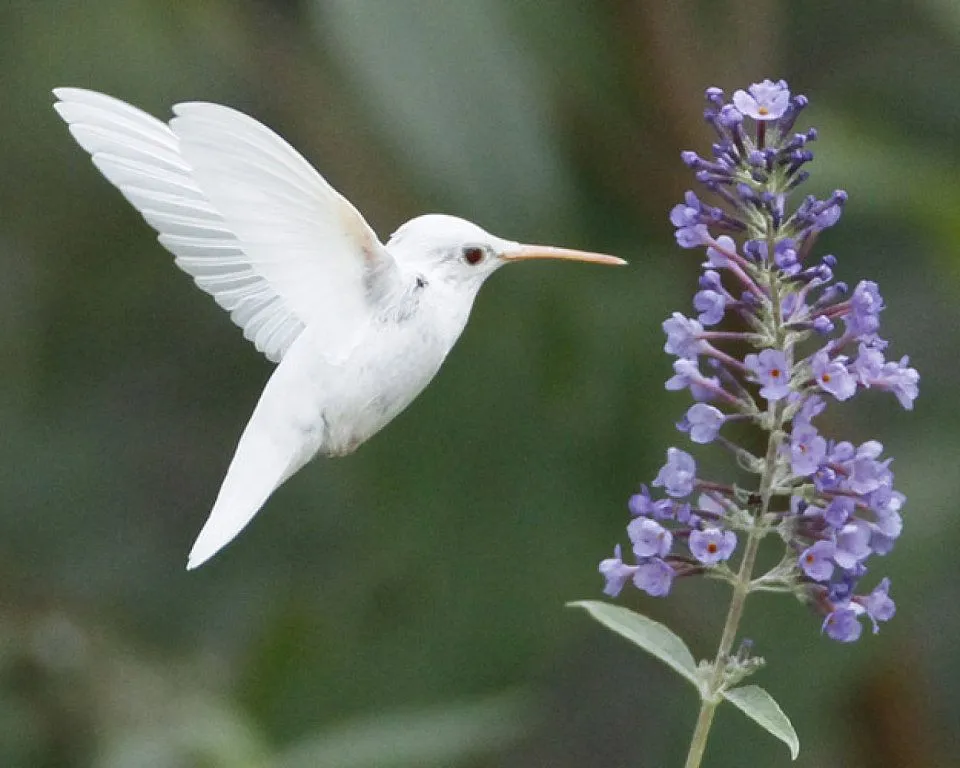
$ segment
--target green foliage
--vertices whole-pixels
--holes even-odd
[[[734,688],[724,691],[724,698],[730,702],[767,731],[785,743],[789,749],[793,760],[797,759],[800,747],[798,737],[791,722],[774,699],[764,689],[753,685]]]
[[[642,615],[622,607],[599,601],[579,601],[567,604],[571,607],[583,608],[595,619],[608,628],[626,638],[670,667],[701,691],[701,686],[694,657],[682,639],[665,626]]]
[[[707,695],[703,685],[693,656],[682,639],[664,625],[623,607],[599,601],[576,601],[567,606],[582,608],[601,624],[627,639],[671,668],[694,686],[702,699]],[[749,685],[723,690],[723,697],[763,728],[786,744],[790,750],[792,759],[796,759],[799,753],[799,740],[792,724],[774,699],[763,689],[755,685]]]

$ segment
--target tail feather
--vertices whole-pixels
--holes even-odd
[[[303,439],[265,418],[259,404],[241,438],[209,517],[200,532],[188,556],[187,570],[195,569],[207,561],[235,538],[252,519],[275,490],[310,459],[314,452],[306,450]]]

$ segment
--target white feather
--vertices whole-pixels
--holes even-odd
[[[98,169],[122,192],[158,233],[160,242],[176,256],[176,263],[229,312],[249,340],[272,361],[278,362],[308,323],[318,323],[328,331],[322,347],[331,358],[343,357],[368,310],[366,275],[376,274],[378,291],[387,291],[397,278],[395,262],[354,207],[334,190],[289,144],[260,123],[229,108],[203,103],[177,104],[172,128],[130,105],[103,94],[76,88],[57,88],[55,106],[76,139],[90,153]]]
[[[281,484],[315,455],[326,437],[322,413],[323,399],[314,397],[310,379],[330,379],[328,364],[321,358],[312,357],[313,347],[309,338],[302,337],[271,376],[241,437],[213,507],[188,556],[187,570],[200,566],[236,537],[253,518],[269,497]]]

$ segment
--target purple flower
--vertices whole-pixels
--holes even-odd
[[[889,553],[893,549],[896,538],[883,534],[875,524],[870,524],[872,532],[870,543],[870,548],[873,554],[883,556]]]
[[[813,474],[824,460],[826,455],[826,440],[818,434],[817,429],[808,424],[801,423],[794,426],[790,439],[790,447],[791,469],[796,476],[805,476]]]
[[[836,547],[833,558],[835,563],[840,567],[846,570],[854,569],[859,563],[870,555],[871,551],[870,545],[871,529],[866,521],[856,519],[842,527],[836,534]]]
[[[909,368],[909,357],[905,356],[898,362],[886,362],[883,353],[883,343],[876,339],[869,343],[860,343],[857,358],[852,366],[861,382],[864,386],[893,392],[904,409],[912,410],[914,401],[919,394],[919,373],[913,368]]]
[[[826,404],[823,399],[816,395],[809,395],[803,402],[794,419],[794,424],[805,424],[809,425],[815,417],[822,413],[826,406]]]
[[[828,602],[833,604],[833,610],[842,607],[852,607],[849,605],[858,576],[845,572],[840,575],[840,580],[835,580],[830,583],[826,595]],[[853,608],[858,615],[862,612],[859,605],[853,606]]]
[[[775,83],[768,79],[759,83],[755,83],[748,87],[748,91],[739,90],[735,91],[732,98],[734,106],[743,114],[759,121],[765,121],[776,120],[783,116],[789,106],[790,98],[790,93],[785,82],[781,80]]]
[[[633,580],[636,587],[654,597],[664,596],[669,592],[675,573],[669,564],[658,558],[652,558],[638,564],[637,569],[633,576]]]
[[[687,318],[679,312],[674,312],[670,318],[663,322],[662,327],[667,336],[667,341],[664,347],[665,351],[683,358],[694,360],[702,350],[704,342],[698,338],[703,331],[703,327],[698,321]]]
[[[794,243],[792,239],[785,239],[776,245],[774,253],[774,260],[776,265],[787,275],[796,275],[801,269],[798,259],[797,252],[794,247]]]
[[[612,597],[616,597],[621,591],[626,582],[633,577],[637,570],[637,566],[629,566],[624,564],[621,557],[621,548],[619,544],[615,548],[613,558],[604,559],[599,565],[598,571],[605,578],[606,582],[603,592]]]
[[[711,104],[718,107],[723,105],[724,90],[716,86],[712,86],[705,89],[705,99]]]
[[[689,191],[685,193],[684,202],[673,207],[670,214],[670,221],[676,227],[681,228],[693,226],[701,222],[702,205],[695,193]]]
[[[858,619],[857,612],[850,608],[844,607],[833,611],[824,620],[822,630],[832,639],[842,642],[854,642],[860,638],[862,627]]]
[[[689,387],[693,398],[698,401],[704,401],[712,399],[721,387],[719,379],[715,377],[706,378],[700,374],[698,366],[695,360],[682,358],[675,361],[673,367],[676,374],[665,383],[665,388],[670,391],[680,390]]]
[[[790,393],[789,380],[789,368],[785,354],[780,350],[766,349],[758,354],[750,354],[745,357],[744,362],[748,370],[750,370],[761,385],[760,394],[769,401],[779,400],[785,397]]]
[[[902,531],[903,522],[899,512],[906,498],[902,493],[895,491],[888,485],[883,485],[869,495],[868,502],[871,509],[875,513],[877,531],[884,536],[895,540]]]
[[[835,551],[835,546],[832,541],[822,540],[815,543],[800,554],[799,566],[809,578],[819,582],[827,581],[832,577],[834,570],[834,565],[832,561]]]
[[[649,491],[646,485],[641,485],[641,491],[630,498],[628,502],[628,507],[632,515],[637,516],[646,516],[658,519],[663,519],[671,516],[672,512],[673,503],[670,499],[655,500],[651,498]]]
[[[906,410],[912,410],[914,401],[919,393],[919,374],[916,369],[908,367],[909,357],[905,356],[898,362],[888,362],[884,364],[881,374],[878,378],[871,380],[868,385],[877,388],[893,392],[902,407]]]
[[[726,128],[732,128],[742,123],[743,119],[743,114],[733,105],[727,104],[722,107],[718,115],[720,125]]]
[[[681,503],[676,503],[674,507],[674,514],[677,522],[682,525],[691,525],[698,521],[700,518],[692,513],[690,503],[686,502]]]
[[[816,231],[822,231],[831,227],[838,223],[843,210],[841,202],[834,202],[826,206],[819,212],[813,215],[813,229]]]
[[[879,378],[882,374],[885,359],[882,348],[874,345],[861,342],[859,345],[857,359],[849,366],[863,385],[869,387],[871,381]]]
[[[855,502],[853,498],[846,496],[837,496],[831,500],[823,512],[823,519],[831,526],[838,529],[843,527],[847,522],[855,510]]]
[[[833,332],[835,327],[833,322],[827,317],[823,315],[818,315],[813,322],[813,329],[819,334],[825,336]]]
[[[885,307],[877,285],[874,281],[863,280],[858,283],[849,301],[849,309],[843,317],[849,333],[862,341],[873,339],[879,327],[879,314]]]
[[[712,290],[721,293],[725,293],[720,275],[716,270],[710,269],[705,269],[699,280],[699,288]]]
[[[856,454],[856,450],[852,443],[848,441],[841,441],[833,444],[828,456],[830,462],[838,464],[846,464],[852,461]]]
[[[890,460],[880,462],[876,460],[882,452],[884,446],[876,441],[867,441],[858,448],[852,462],[848,483],[850,488],[858,494],[867,494],[890,482],[891,473],[888,467]]]
[[[871,509],[879,516],[890,514],[898,514],[906,499],[905,495],[892,489],[887,483],[869,495],[868,502]]]
[[[667,463],[662,467],[653,483],[654,487],[664,487],[667,493],[674,498],[683,498],[689,495],[694,488],[696,477],[696,465],[692,456],[678,448],[670,447],[667,452]]]
[[[698,321],[704,326],[714,325],[718,323],[722,320],[725,311],[726,299],[724,294],[718,292],[710,289],[706,289],[700,291],[695,294],[693,304],[695,309],[699,312]]]
[[[702,264],[704,267],[725,268],[730,266],[730,259],[727,254],[737,254],[736,244],[729,236],[724,235],[719,237],[706,250],[708,260]]]
[[[814,377],[822,389],[831,394],[839,401],[847,400],[856,393],[856,380],[846,368],[844,355],[831,360],[827,350],[820,350],[812,357],[811,362]]]
[[[861,603],[872,623],[874,634],[879,631],[878,622],[887,621],[895,615],[896,610],[894,601],[888,595],[890,584],[890,578],[883,578],[878,586],[867,596],[861,599]]]
[[[633,545],[633,551],[638,558],[646,558],[654,556],[665,557],[669,552],[672,545],[672,534],[665,528],[655,521],[645,517],[637,517],[627,525],[627,533]]]
[[[743,247],[744,254],[752,261],[759,264],[766,264],[767,260],[767,243],[762,240],[751,239],[747,241]]]
[[[733,554],[737,541],[736,535],[731,531],[713,527],[709,527],[702,530],[691,530],[689,541],[689,547],[692,554],[697,560],[706,565],[713,565],[723,560],[727,560]]]
[[[683,431],[689,431],[690,438],[694,443],[704,444],[712,442],[716,437],[726,418],[722,412],[715,407],[701,403],[696,403],[688,409],[683,425]]]
[[[713,241],[705,224],[696,224],[688,227],[683,227],[676,230],[675,235],[677,243],[683,248],[695,248]]]

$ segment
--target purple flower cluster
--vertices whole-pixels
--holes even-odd
[[[695,402],[676,426],[696,444],[717,443],[732,451],[740,468],[758,476],[756,491],[700,478],[694,457],[679,448],[668,448],[667,461],[651,485],[664,491],[656,499],[645,485],[628,503],[633,518],[627,527],[633,557],[625,561],[620,547],[599,565],[607,595],[617,596],[628,582],[653,596],[667,595],[675,578],[704,572],[733,581],[735,574],[727,564],[740,542],[777,533],[786,548],[781,565],[750,583],[760,589],[795,593],[823,615],[823,631],[834,640],[849,642],[861,636],[861,617],[868,617],[874,629],[895,614],[887,578],[869,593],[856,593],[871,556],[888,554],[901,532],[904,495],[894,489],[890,458],[883,458],[883,445],[873,440],[857,445],[823,436],[813,422],[831,401],[845,401],[868,389],[890,392],[909,411],[918,393],[919,375],[906,358],[888,360],[878,318],[885,306],[876,283],[863,279],[852,288],[834,279],[835,256],[812,257],[819,234],[839,221],[848,195],[839,189],[823,201],[807,195],[791,211],[787,201],[806,177],[816,131],[793,132],[793,125],[808,99],[791,95],[786,83],[766,81],[735,92],[728,104],[720,88],[707,89],[705,118],[719,136],[708,159],[688,150],[680,156],[717,202],[712,205],[690,190],[669,215],[681,248],[705,248],[706,258],[694,301],[695,318],[676,312],[663,323],[666,352],[676,356],[667,390],[689,390]],[[726,437],[724,426],[733,421],[753,423],[766,437],[766,452],[760,457]]]

